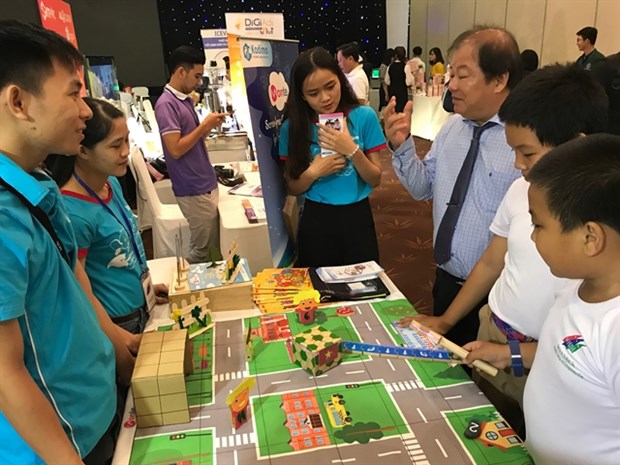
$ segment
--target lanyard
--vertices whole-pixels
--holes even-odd
[[[53,227],[53,226],[48,216],[41,207],[35,206],[12,186],[7,183],[4,179],[0,178],[0,184],[5,187],[8,191],[12,193],[20,200],[23,205],[27,207],[32,216],[34,216],[46,230],[49,234],[61,255],[68,265],[71,267],[71,261],[66,250]]]
[[[134,235],[132,226],[124,211],[124,208],[113,194],[113,201],[115,202],[122,217],[123,221],[121,222],[112,209],[83,181],[75,171],[74,171],[73,175],[78,183],[88,192],[90,196],[97,200],[97,201],[126,231],[130,237],[134,252],[143,272],[147,269],[146,265],[142,259],[139,248]]]

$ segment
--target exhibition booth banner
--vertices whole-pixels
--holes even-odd
[[[284,107],[289,94],[289,80],[291,68],[298,54],[298,42],[287,40],[265,40],[243,37],[239,39],[251,121],[254,137],[269,232],[274,267],[282,267],[291,266],[295,253],[294,241],[289,236],[282,212],[286,196],[284,178],[278,155],[278,144],[279,132],[284,116]]]
[[[263,39],[284,39],[284,19],[282,13],[262,13],[248,12],[246,13],[226,13],[225,16],[228,39],[228,48],[230,61],[231,91],[236,117],[247,133],[250,141],[255,145],[255,140],[250,121],[250,114],[246,94],[246,87],[243,74],[242,56],[238,37],[253,37]]]
[[[205,67],[209,66],[211,61],[216,61],[218,67],[221,68],[225,67],[224,57],[229,55],[228,48],[228,38],[226,29],[202,29],[200,32],[206,59],[205,63]]]
[[[38,0],[38,5],[42,26],[46,29],[51,30],[66,38],[74,47],[78,48],[71,9],[69,4],[61,0]]]
[[[55,32],[67,39],[76,49],[78,46],[70,4],[60,0],[37,0],[41,23],[44,28]],[[82,97],[87,95],[83,69],[79,69],[78,72],[83,85],[80,92]]]

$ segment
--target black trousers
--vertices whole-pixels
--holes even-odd
[[[379,262],[379,254],[374,222],[370,205],[368,198],[353,204],[345,205],[330,205],[316,202],[306,199],[301,216],[298,233],[298,259],[297,266],[306,267],[337,266],[372,260]]]
[[[462,287],[463,280],[450,274],[438,267],[436,270],[436,277],[432,292],[434,304],[433,309],[433,315],[438,316],[443,315],[454,299]],[[487,296],[481,301],[479,302],[473,310],[445,335],[447,339],[461,346],[469,342],[476,340],[479,326],[479,309],[487,303]]]

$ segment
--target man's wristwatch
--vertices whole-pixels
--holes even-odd
[[[517,340],[508,340],[508,344],[510,348],[513,373],[515,377],[522,377],[524,374],[524,368],[519,344],[521,343]]]

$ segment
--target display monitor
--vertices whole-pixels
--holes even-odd
[[[380,69],[378,68],[373,68],[372,71],[371,75],[372,79],[379,79],[380,77]]]
[[[114,60],[112,56],[87,56],[85,59],[85,72],[87,88],[90,96],[96,98],[104,98],[114,100],[120,100],[119,87]]]

